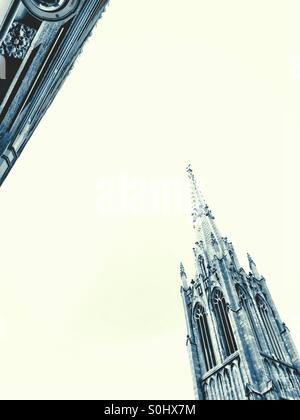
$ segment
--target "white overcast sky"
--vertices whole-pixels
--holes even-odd
[[[300,6],[297,0],[185,0],[113,0],[85,48],[71,75],[1,190],[0,197],[1,218],[0,337],[0,398],[124,398],[163,399],[193,398],[192,382],[185,344],[186,329],[179,291],[178,262],[183,261],[190,277],[194,276],[192,249],[194,240],[189,205],[189,187],[184,168],[191,162],[222,233],[233,241],[244,265],[247,250],[256,261],[259,271],[265,276],[283,319],[289,326],[296,343],[300,347],[299,316],[299,224],[300,46]]]

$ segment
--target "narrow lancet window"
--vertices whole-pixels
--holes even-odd
[[[253,304],[250,299],[248,294],[247,293],[241,286],[237,285],[236,286],[236,290],[241,304],[246,313],[253,333],[257,343],[260,350],[262,350],[261,342],[260,341],[256,323],[255,318]]]
[[[218,289],[216,289],[213,295],[213,303],[217,320],[220,337],[225,355],[227,357],[236,351],[237,351],[237,347],[232,328],[230,322],[228,313],[228,309],[223,293]]]
[[[273,351],[274,355],[280,360],[284,360],[283,352],[282,351],[281,346],[278,340],[278,336],[279,330],[276,334],[270,315],[270,309],[267,303],[259,294],[256,298],[256,302],[261,316],[262,322],[264,329],[266,338],[269,346]]]
[[[205,366],[207,371],[211,369],[216,365],[216,361],[212,343],[208,322],[206,313],[204,307],[198,304],[195,309],[194,313],[194,317],[197,324],[198,331],[201,348],[205,363]]]

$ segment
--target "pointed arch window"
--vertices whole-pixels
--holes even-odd
[[[204,358],[206,369],[207,371],[213,368],[216,364],[216,360],[212,343],[211,336],[207,319],[207,315],[205,311],[204,307],[199,304],[195,307],[194,317],[197,324],[202,353]]]
[[[271,318],[270,313],[270,309],[267,304],[265,300],[259,295],[256,296],[256,301],[261,317],[267,342],[276,357],[280,360],[284,360],[284,356],[277,336],[279,332],[276,334]]]
[[[241,304],[246,313],[253,333],[260,350],[262,350],[262,348],[258,333],[254,315],[253,310],[254,312],[253,303],[249,298],[248,294],[241,286],[237,284],[236,286],[236,290]]]
[[[223,294],[221,290],[216,289],[213,295],[213,303],[217,320],[219,332],[224,352],[226,357],[237,351],[237,347],[232,328],[230,322],[228,314],[228,310],[226,302]]]

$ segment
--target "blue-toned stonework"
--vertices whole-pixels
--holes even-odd
[[[264,278],[260,275],[253,259],[248,255],[250,271],[248,274],[240,265],[232,243],[220,235],[213,215],[206,203],[199,189],[192,171],[189,166],[188,173],[191,182],[193,209],[193,219],[197,240],[194,249],[196,268],[196,277],[189,283],[182,263],[180,269],[182,282],[181,293],[183,301],[188,333],[187,341],[196,398],[202,400],[300,400],[300,363],[298,354],[287,327],[281,320]]]
[[[85,42],[104,10],[108,0],[1,0],[0,9],[0,183],[1,185],[14,164],[69,73]]]

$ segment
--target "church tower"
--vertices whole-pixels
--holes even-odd
[[[197,240],[194,249],[196,272],[195,279],[189,284],[184,266],[180,265],[180,273],[182,281],[181,291],[186,319],[188,335],[187,342],[194,384],[196,399],[205,400],[300,400],[300,360],[287,327],[280,318],[269,291],[264,278],[260,275],[253,259],[248,255],[250,271],[248,275],[240,265],[232,243],[220,235],[212,213],[205,201],[196,182],[192,169],[188,166],[187,171],[191,182],[193,210],[193,222]]]

